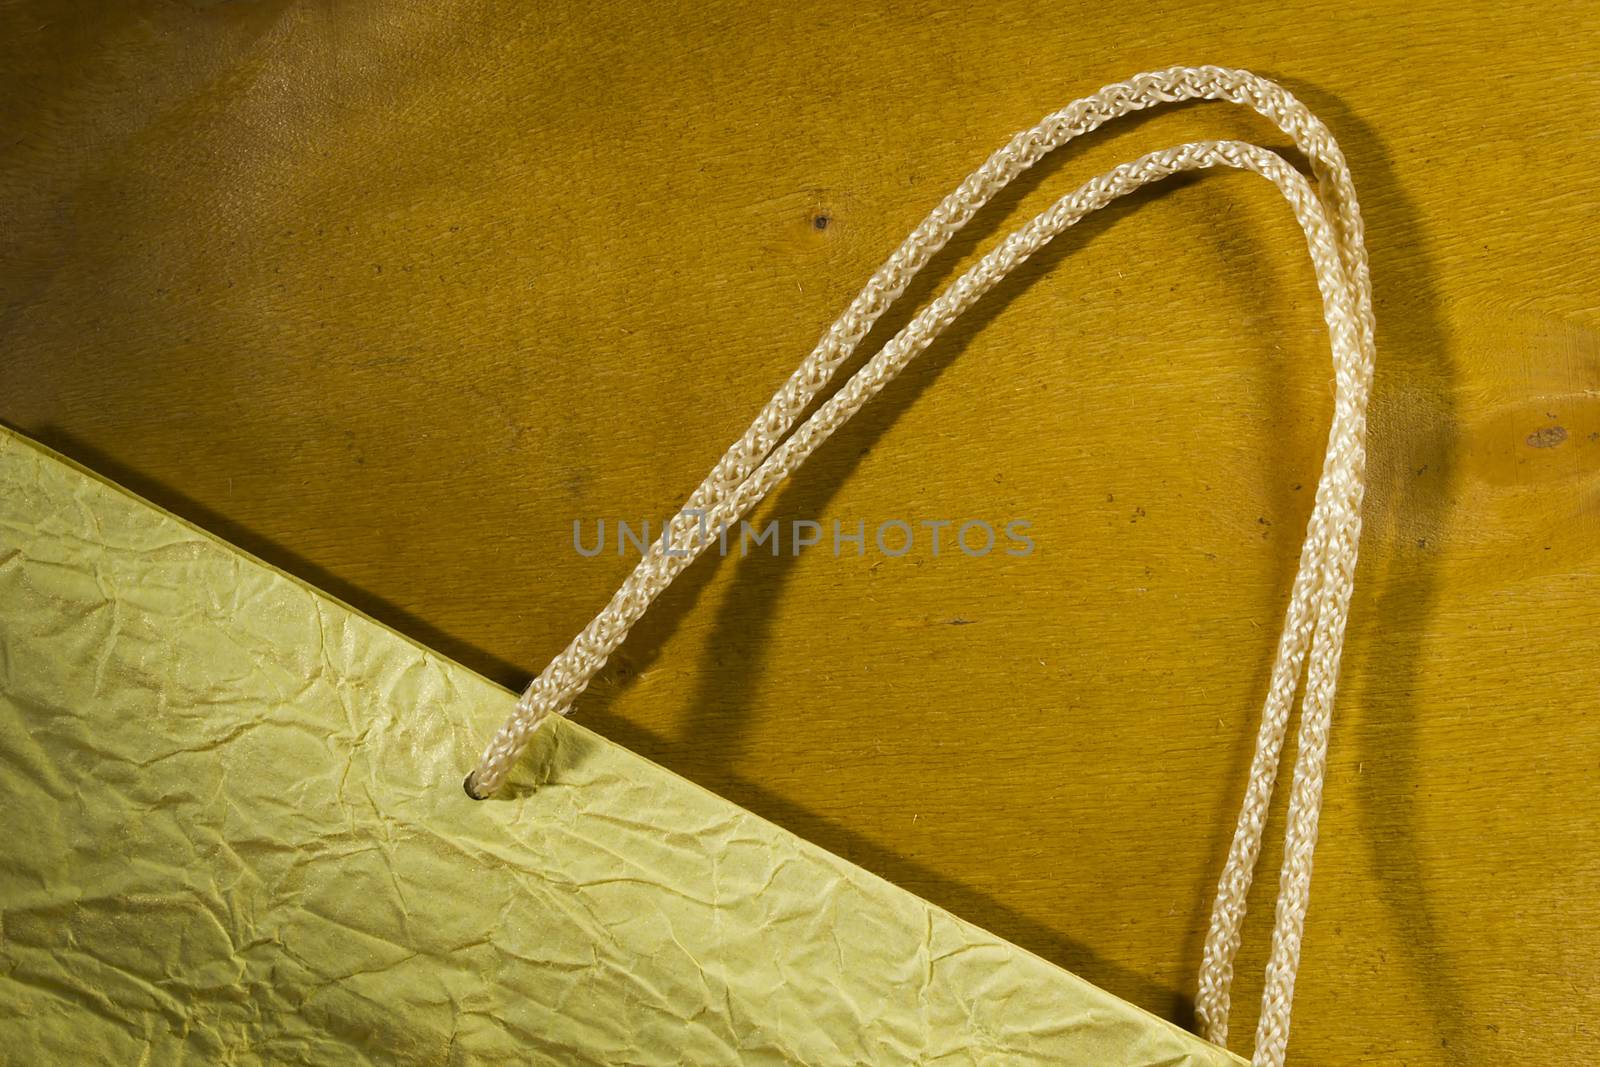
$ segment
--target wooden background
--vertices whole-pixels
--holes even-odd
[[[906,231],[1009,134],[1105,82],[1174,62],[1243,65],[1284,81],[1326,119],[1349,155],[1368,221],[1380,327],[1369,502],[1296,1015],[1298,1063],[1533,1064],[1592,1062],[1600,1053],[1600,744],[1600,55],[1596,4],[1234,3],[962,6],[933,0],[872,12],[857,4],[8,4],[0,23],[0,418],[481,671],[519,687],[602,605],[631,563],[572,551],[572,520],[660,519],[673,510]],[[1067,234],[922,357],[781,492],[764,514],[791,520],[1031,520],[1038,551],[1024,559],[954,553],[702,561],[664,599],[578,707],[582,721],[650,758],[1157,1013],[1187,1022],[1209,900],[1229,836],[1331,410],[1327,344],[1301,236],[1273,188],[1247,174],[1166,183]],[[1150,148],[1211,136],[1286,142],[1253,114],[1208,104],[1126,121],[1049,159],[939,257],[911,297],[923,300],[1005,233],[1092,174]],[[1268,851],[1241,964],[1234,1047],[1248,1048],[1279,857]]]

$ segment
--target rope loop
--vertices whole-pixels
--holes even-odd
[[[882,266],[696,490],[602,611],[529,685],[463,785],[474,800],[493,796],[544,720],[565,713],[654,600],[716,538],[708,532],[733,526],[976,301],[1061,232],[1124,195],[1178,173],[1225,167],[1259,174],[1280,190],[1305,234],[1330,335],[1336,392],[1326,454],[1274,661],[1246,790],[1213,907],[1198,982],[1196,1011],[1207,1039],[1227,1044],[1231,981],[1250,889],[1297,688],[1304,681],[1278,898],[1253,1062],[1258,1067],[1282,1067],[1286,1054],[1293,994],[1307,907],[1335,692],[1357,556],[1365,473],[1366,408],[1373,374],[1375,323],[1362,218],[1347,163],[1327,127],[1284,88],[1245,71],[1204,65],[1144,73],[1079,100],[1013,137],[937,206]],[[1152,152],[1086,183],[1009,236],[922,310],[802,423],[800,418],[921,268],[1002,188],[1052,150],[1121,116],[1162,104],[1191,100],[1226,101],[1248,107],[1274,122],[1309,160],[1316,185],[1274,152],[1236,140],[1203,141]]]

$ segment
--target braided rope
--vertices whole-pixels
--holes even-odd
[[[1365,408],[1372,375],[1374,324],[1361,218],[1347,166],[1328,129],[1285,90],[1245,72],[1205,66],[1140,75],[1071,105],[1016,137],[952,193],[897,250],[686,503],[664,541],[655,542],[606,607],[530,685],[466,782],[468,794],[482,799],[496,791],[540,724],[552,713],[564,714],[651,603],[714,539],[703,534],[732,526],[984,293],[1066,228],[1121,196],[1178,172],[1223,166],[1252,171],[1270,179],[1288,200],[1306,236],[1328,324],[1335,367],[1335,407],[1323,471],[1277,653],[1241,815],[1218,888],[1199,981],[1197,1011],[1210,1040],[1226,1043],[1231,978],[1250,886],[1298,681],[1306,676],[1275,927],[1257,1041],[1256,1064],[1282,1064],[1307,903],[1337,672],[1354,573],[1364,475]],[[1301,174],[1272,152],[1237,141],[1200,142],[1152,153],[1086,183],[1009,237],[923,310],[796,430],[796,420],[928,259],[1003,186],[1053,148],[1120,115],[1164,102],[1204,98],[1244,103],[1276,122],[1310,160],[1326,204]]]

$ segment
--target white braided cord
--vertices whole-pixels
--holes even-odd
[[[685,504],[664,541],[654,542],[608,605],[530,685],[466,782],[469,794],[485,798],[498,788],[540,724],[552,713],[564,714],[654,599],[709,545],[719,529],[732,527],[975,301],[1061,231],[1121,196],[1174,173],[1223,166],[1261,173],[1285,195],[1305,233],[1328,323],[1335,367],[1335,402],[1327,452],[1271,678],[1241,814],[1218,887],[1195,1002],[1206,1037],[1225,1045],[1231,979],[1251,882],[1297,686],[1306,679],[1291,791],[1277,911],[1254,1059],[1259,1066],[1283,1064],[1311,874],[1334,694],[1356,560],[1365,464],[1365,411],[1372,373],[1375,329],[1361,218],[1348,168],[1328,129],[1282,88],[1241,70],[1177,67],[1120,82],[1073,104],[1012,139],[941,204],[896,251]],[[795,430],[794,424],[916,273],[999,189],[1054,148],[1121,115],[1167,101],[1211,98],[1245,104],[1278,123],[1310,161],[1323,198],[1279,155],[1236,141],[1199,142],[1152,153],[1092,180],[1011,235],[925,308]]]

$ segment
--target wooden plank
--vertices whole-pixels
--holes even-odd
[[[1580,2],[1486,9],[1447,3],[1106,5],[1070,12],[1002,3],[977,14],[936,0],[893,13],[846,5],[378,5],[358,10],[21,4],[6,10],[0,148],[0,418],[499,680],[515,685],[544,664],[608,597],[630,563],[572,551],[571,522],[668,515],[906,231],[1010,133],[1104,82],[1174,62],[1226,62],[1282,79],[1328,121],[1350,158],[1368,221],[1381,328],[1368,513],[1292,1048],[1301,1062],[1573,1062],[1595,1047],[1596,925],[1600,394],[1596,7]],[[1326,342],[1300,237],[1274,191],[1248,174],[1170,184],[1069,234],[927,353],[781,493],[765,515],[822,522],[1029,519],[1038,549],[1029,558],[811,553],[696,565],[580,703],[583,722],[712,789],[1151,1010],[1182,1021],[1317,470],[1330,397]],[[1077,182],[1141,151],[1203,136],[1285,140],[1241,110],[1204,105],[1125,122],[1049,160],[936,261],[918,299]],[[1275,881],[1269,852],[1240,970],[1235,1047],[1247,1048]]]

